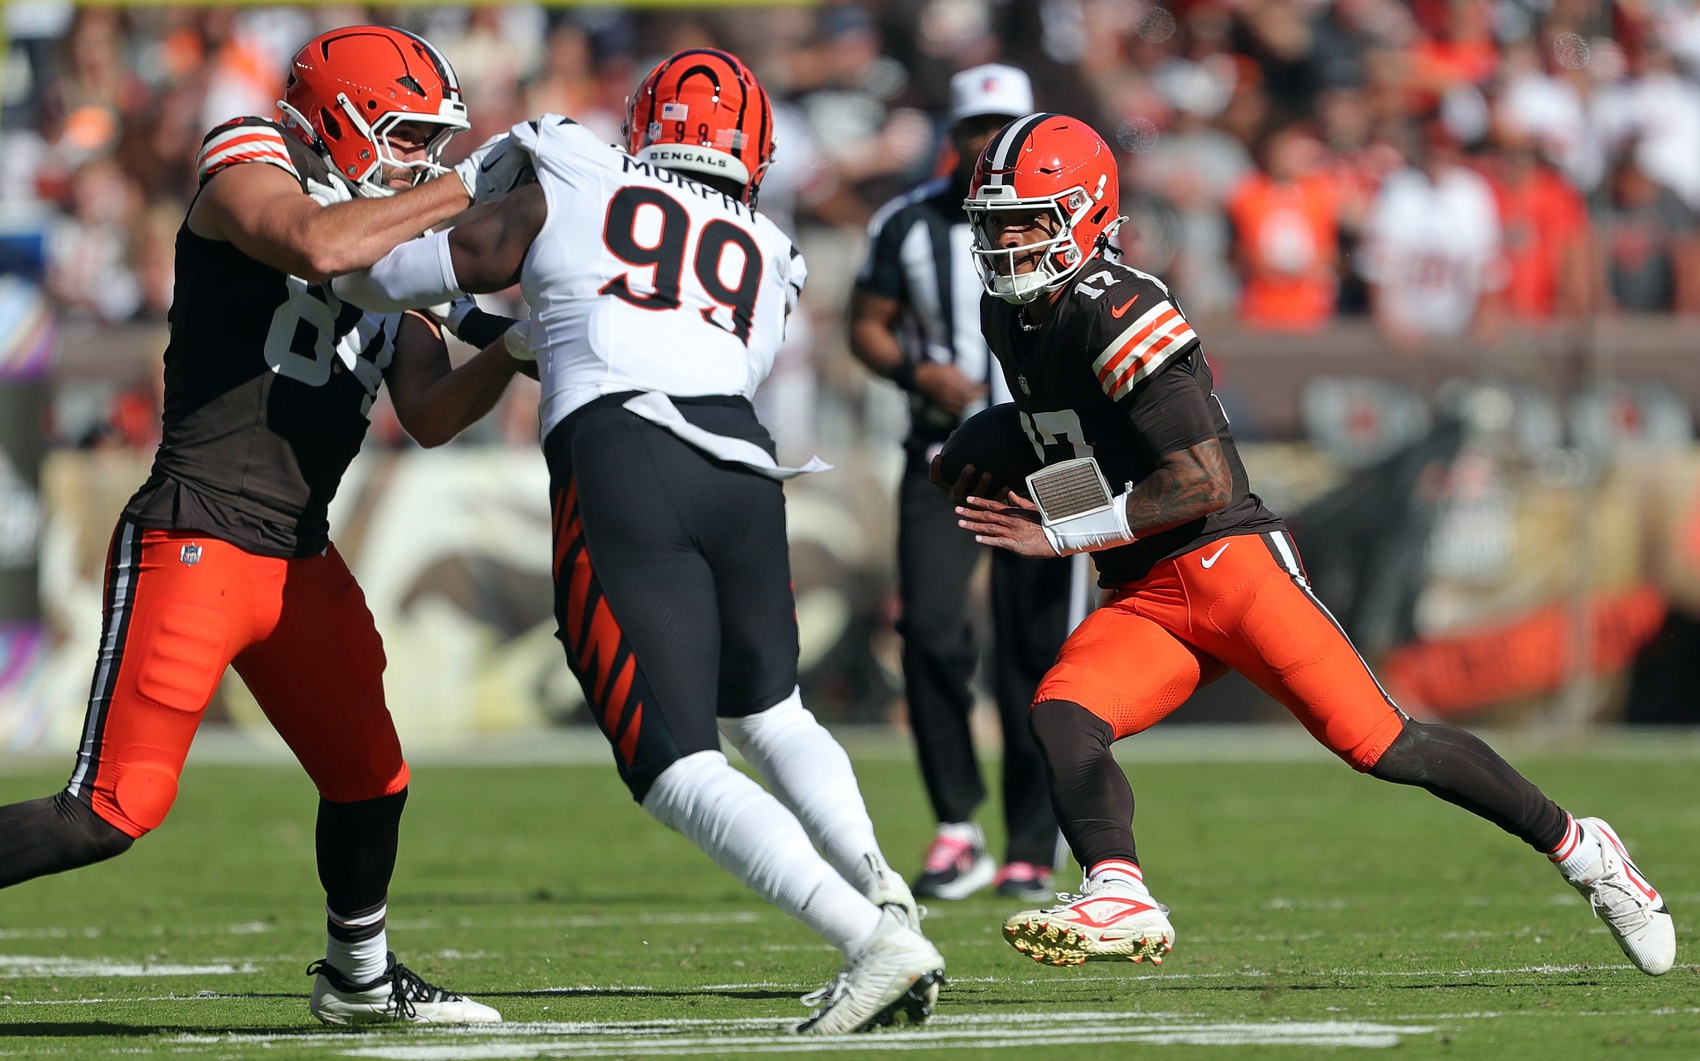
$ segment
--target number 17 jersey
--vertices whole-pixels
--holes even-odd
[[[531,313],[542,389],[541,426],[545,435],[567,415],[602,394],[652,390],[676,397],[719,395],[752,396],[771,368],[807,273],[802,256],[774,223],[734,197],[610,147],[572,119],[547,115],[513,127],[513,138],[531,154],[547,203],[547,218],[524,263],[520,283]]]

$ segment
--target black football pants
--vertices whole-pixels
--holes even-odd
[[[968,821],[987,795],[971,739],[969,720],[974,698],[971,686],[979,658],[979,646],[967,614],[968,583],[985,549],[960,527],[949,499],[930,483],[925,453],[911,444],[899,492],[899,586],[902,602],[903,666],[910,720],[922,775],[939,822]],[[1002,786],[1008,842],[1005,859],[1051,866],[1056,856],[1058,829],[1050,801],[1046,771],[1029,729],[1028,716],[1035,690],[1067,635],[1071,559],[1035,560],[992,549],[991,600],[993,639],[990,673],[1004,740]]]
[[[620,775],[640,803],[659,774],[681,757],[721,747],[716,717],[740,717],[766,710],[789,697],[797,685],[798,636],[790,574],[783,492],[779,482],[706,456],[668,431],[618,406],[627,394],[599,398],[552,429],[543,445],[551,479],[557,633],[597,723],[613,747]],[[772,442],[742,398],[674,399],[686,419],[706,430],[755,442],[772,451]]]

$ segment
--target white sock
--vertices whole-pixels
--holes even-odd
[[[325,958],[328,964],[354,984],[366,984],[385,974],[387,966],[387,932],[384,925],[388,904],[383,904],[372,910],[363,911],[355,915],[343,915],[326,907],[328,929]],[[354,940],[339,939],[338,936],[365,935],[376,924],[377,931],[366,938]]]
[[[1548,855],[1549,860],[1554,863],[1566,880],[1574,880],[1601,858],[1603,853],[1599,843],[1593,836],[1582,830],[1574,818],[1567,814],[1567,828],[1564,836]]]
[[[685,757],[670,765],[653,784],[642,805],[658,821],[684,835],[756,894],[803,923],[848,957],[857,952],[878,926],[881,912],[817,854],[798,819],[752,779],[730,766],[722,752],[705,750]]]
[[[721,732],[746,760],[759,771],[776,797],[795,815],[813,842],[840,875],[865,891],[872,883],[867,856],[872,855],[879,865],[885,865],[853,768],[844,749],[801,703],[800,692],[796,690],[786,699],[764,711],[741,718],[719,719]]]
[[[984,848],[985,842],[983,832],[979,826],[971,821],[966,822],[941,822],[938,827],[937,836],[972,844]]]
[[[1141,891],[1146,890],[1141,869],[1138,865],[1130,861],[1121,859],[1111,859],[1098,862],[1093,865],[1086,875],[1088,880],[1101,883],[1113,882],[1133,887]]]

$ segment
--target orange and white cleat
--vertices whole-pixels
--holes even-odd
[[[1168,908],[1155,901],[1146,889],[1117,881],[1087,881],[1080,895],[1058,894],[1061,906],[1019,913],[1006,920],[1002,934],[1013,947],[1044,965],[1078,965],[1090,961],[1122,961],[1162,963],[1164,955],[1171,951],[1176,934],[1167,917]]]
[[[1568,882],[1587,898],[1596,917],[1605,923],[1622,950],[1641,971],[1656,976],[1667,972],[1675,962],[1676,948],[1674,925],[1665,902],[1628,855],[1625,846],[1606,822],[1597,818],[1576,819],[1578,827],[1598,840],[1603,857]]]

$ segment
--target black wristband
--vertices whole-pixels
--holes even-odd
[[[907,392],[914,392],[916,388],[915,381],[916,364],[906,358],[896,365],[886,377],[901,389]]]
[[[459,339],[480,350],[503,337],[509,328],[519,322],[505,316],[489,313],[479,308],[474,308],[463,318],[456,333]]]

